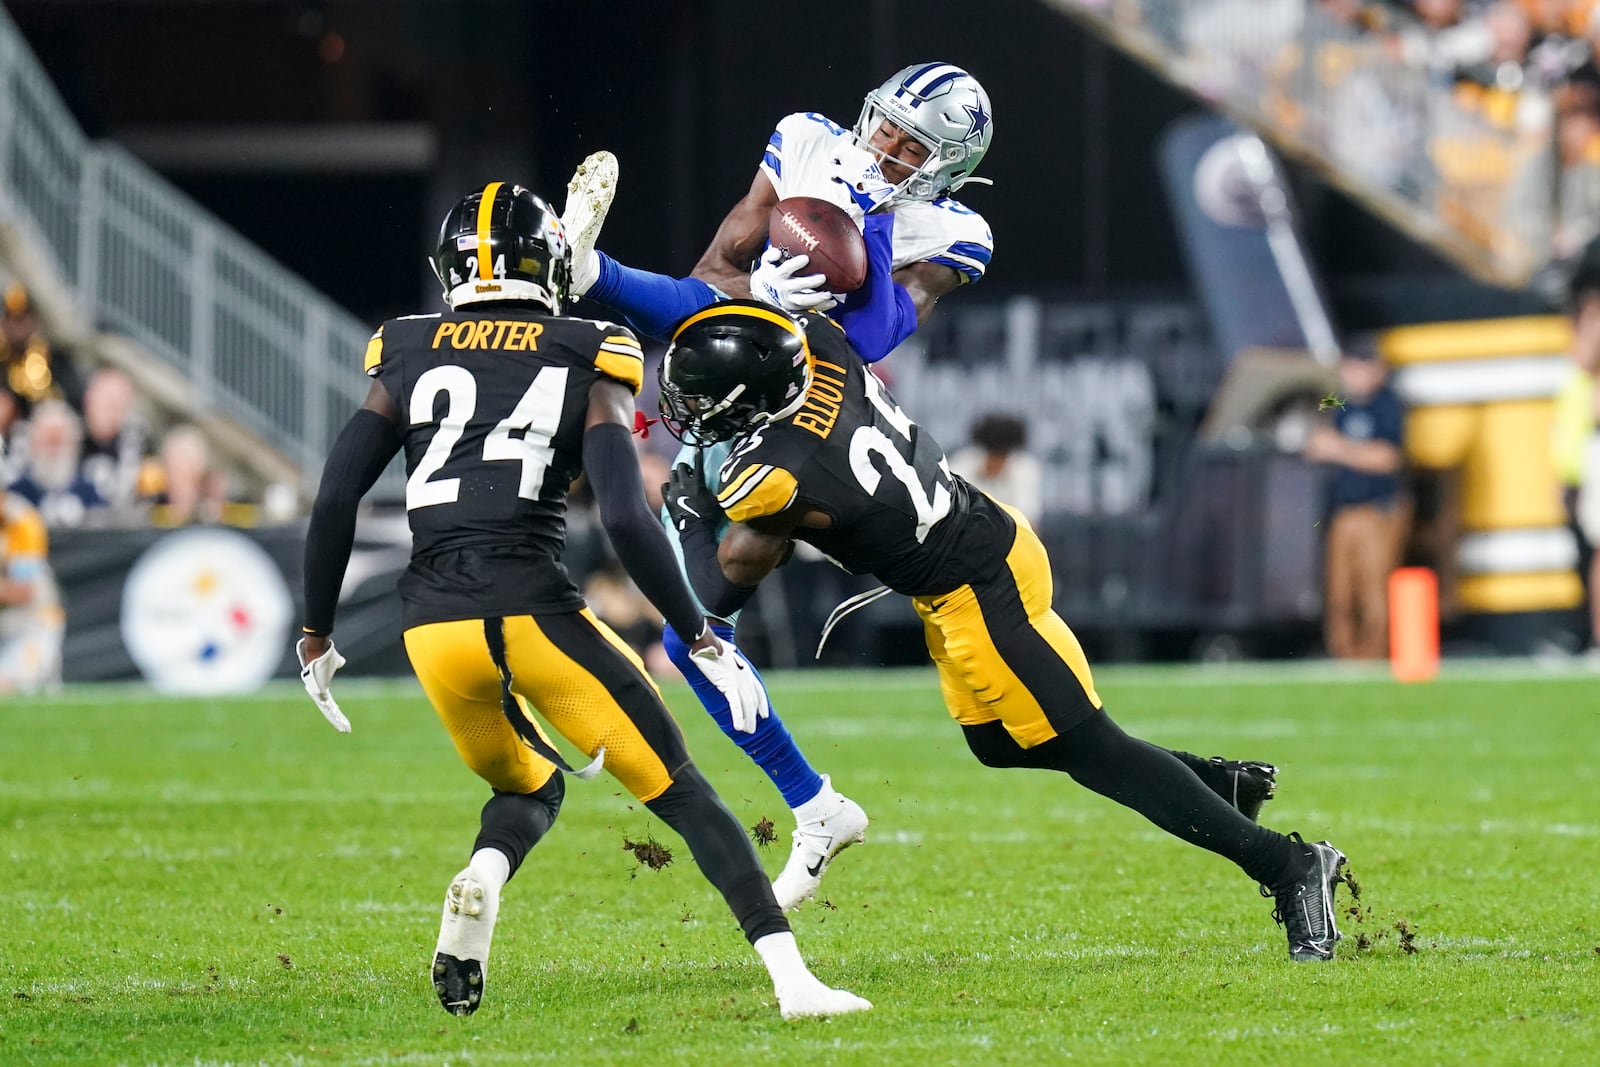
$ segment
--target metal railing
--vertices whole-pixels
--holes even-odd
[[[359,369],[371,329],[278,264],[125,151],[84,137],[8,15],[0,8],[0,221],[19,231],[70,287],[79,313],[91,327],[125,335],[188,382],[197,414],[220,415],[270,442],[299,467],[303,492],[313,491],[323,460],[339,428],[365,397],[369,383]],[[399,464],[389,468],[374,494],[392,500],[403,492]]]
[[[1446,254],[1482,280],[1514,288],[1524,286],[1549,257],[1555,210],[1554,182],[1546,179],[1551,145],[1549,95],[1531,78],[1514,93],[1487,92],[1468,102],[1434,55],[1435,37],[1398,15],[1380,29],[1336,18],[1322,5],[1301,0],[1045,0],[1149,65],[1155,72],[1265,135],[1288,154],[1313,167],[1403,231]]]

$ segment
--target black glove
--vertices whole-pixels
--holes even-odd
[[[705,484],[702,474],[687,464],[680,464],[674,467],[670,479],[663,485],[663,499],[671,521],[680,534],[693,524],[717,525],[723,521],[724,514],[713,491]]]

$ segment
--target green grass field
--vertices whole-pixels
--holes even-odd
[[[240,700],[170,700],[133,688],[88,688],[0,705],[0,1064],[748,1064],[1277,1064],[1303,1060],[1398,1065],[1600,1063],[1600,679],[1463,665],[1429,686],[1398,687],[1373,674],[1255,668],[1104,670],[1099,685],[1111,712],[1129,731],[1166,745],[1278,762],[1282,784],[1263,821],[1341,845],[1364,889],[1358,918],[1343,913],[1339,959],[1327,965],[1291,965],[1268,902],[1230,864],[1171,839],[1058,774],[982,769],[943,712],[930,671],[791,675],[771,679],[779,706],[817,764],[874,817],[867,844],[843,854],[823,887],[830,903],[796,913],[796,936],[818,975],[875,1001],[866,1015],[784,1024],[759,963],[677,839],[607,778],[571,783],[561,821],[506,891],[484,1008],[466,1020],[442,1012],[426,979],[444,887],[469,849],[484,790],[460,764],[418,690],[411,683],[336,683],[355,732],[337,736],[293,684]],[[786,854],[789,817],[775,791],[712,726],[683,687],[667,688],[701,766],[747,826],[768,815],[785,834],[764,856],[774,874]],[[676,852],[665,870],[638,868],[622,842],[652,834]]]

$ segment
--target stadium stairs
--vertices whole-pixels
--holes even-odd
[[[273,484],[291,485],[304,501],[314,492],[322,461],[345,418],[362,402],[368,382],[357,370],[371,329],[289,272],[118,146],[87,140],[5,10],[0,9],[0,270],[28,288],[47,334],[57,348],[69,351],[86,373],[99,365],[118,365],[132,376],[159,423],[190,422],[200,427],[245,494]],[[403,474],[396,463],[380,482],[375,495],[390,500],[399,494]]]

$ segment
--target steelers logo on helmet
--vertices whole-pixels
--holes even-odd
[[[914,64],[903,69],[868,94],[852,134],[858,146],[877,156],[881,167],[885,155],[870,144],[870,138],[884,120],[892,123],[916,137],[928,150],[927,159],[882,202],[932,201],[974,180],[972,172],[982,160],[992,140],[993,121],[987,94],[977,79],[963,69],[944,62]]]
[[[528,301],[538,303],[553,315],[563,312],[571,279],[571,252],[559,216],[546,202],[522,186],[495,181],[464,197],[445,216],[430,264],[443,289],[446,303],[453,309],[477,303],[497,301]]]
[[[801,325],[787,313],[755,301],[733,300],[717,303],[688,317],[677,328],[659,369],[660,409],[664,426],[679,440],[696,447],[731,440],[768,423],[798,412],[810,385],[815,361]]]

